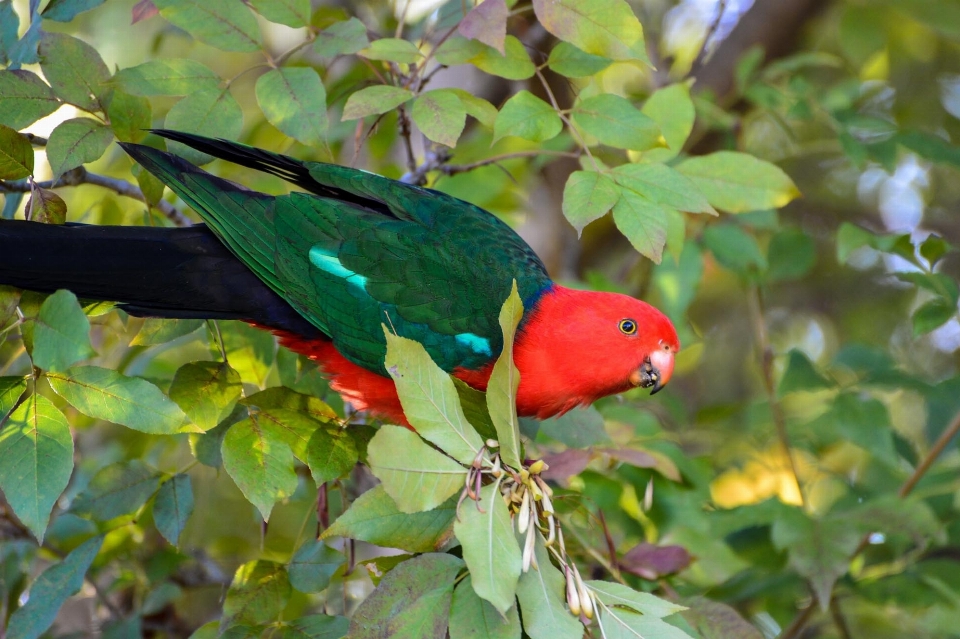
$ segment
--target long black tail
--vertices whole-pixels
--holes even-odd
[[[169,318],[236,319],[321,340],[325,336],[258,278],[203,225],[186,228],[99,226],[72,224],[60,226],[21,221],[0,221],[0,284],[48,293],[63,288],[72,290],[79,298],[120,302],[122,308],[133,315]]]

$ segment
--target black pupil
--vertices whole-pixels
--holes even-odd
[[[634,322],[628,320],[624,320],[626,321],[621,322],[621,330],[626,333],[632,333],[635,331],[635,327]]]

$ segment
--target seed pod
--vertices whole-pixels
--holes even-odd
[[[528,483],[530,476],[530,472],[526,469],[521,469],[520,472],[520,477],[521,483],[526,484]]]
[[[517,522],[517,527],[518,533],[522,535],[526,533],[530,522],[531,513],[530,504],[530,491],[525,489],[519,508]]]
[[[575,564],[572,564],[576,586],[580,600],[583,614],[589,619],[593,619],[594,613],[594,609],[591,597],[584,584]]]
[[[486,447],[489,448],[497,448],[499,447],[499,443],[497,440],[493,439],[489,439],[487,440],[486,441]]]
[[[546,516],[550,516],[554,514],[554,510],[552,504],[552,502],[546,492],[541,492],[541,505],[540,505],[542,513]]]
[[[533,560],[535,539],[536,531],[535,527],[529,527],[528,529],[522,556],[522,570],[524,573],[528,572]]]
[[[542,492],[535,482],[531,481],[528,485],[528,489],[532,492],[534,500],[539,501],[542,497],[543,493]]]
[[[554,493],[551,487],[538,475],[535,479],[538,485],[544,493],[551,497],[552,497]]]
[[[536,460],[529,468],[529,473],[532,475],[537,475],[541,473],[545,469],[546,465],[542,460]]]
[[[551,547],[556,538],[556,532],[557,528],[556,524],[555,519],[552,515],[548,515],[547,519],[549,530],[548,535],[545,542],[547,547]]]
[[[654,487],[653,478],[651,477],[646,486],[643,504],[643,511],[649,511],[652,507],[653,503]]]
[[[573,615],[579,617],[582,610],[579,596],[573,576],[573,574],[569,567],[565,567],[564,571],[566,579],[566,599],[570,610]]]

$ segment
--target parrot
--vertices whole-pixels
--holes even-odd
[[[680,342],[672,322],[652,305],[624,294],[567,288],[553,281],[533,249],[507,224],[484,209],[441,192],[335,164],[305,161],[235,142],[158,128],[153,133],[216,158],[282,178],[298,189],[282,195],[267,195],[211,174],[176,155],[146,145],[120,143],[128,155],[167,186],[199,215],[205,224],[176,228],[70,224],[58,226],[26,221],[0,221],[0,284],[47,293],[65,287],[81,298],[114,301],[132,316],[240,320],[275,334],[282,345],[315,361],[335,391],[356,410],[409,427],[393,381],[384,366],[387,345],[383,327],[422,344],[439,368],[483,392],[504,344],[498,315],[514,284],[524,307],[512,350],[519,377],[516,401],[518,415],[546,419],[637,386],[657,392],[671,379]]]

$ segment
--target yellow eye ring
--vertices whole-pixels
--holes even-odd
[[[623,334],[628,335],[635,335],[638,329],[637,324],[634,320],[630,319],[621,319],[618,325],[619,329]]]

